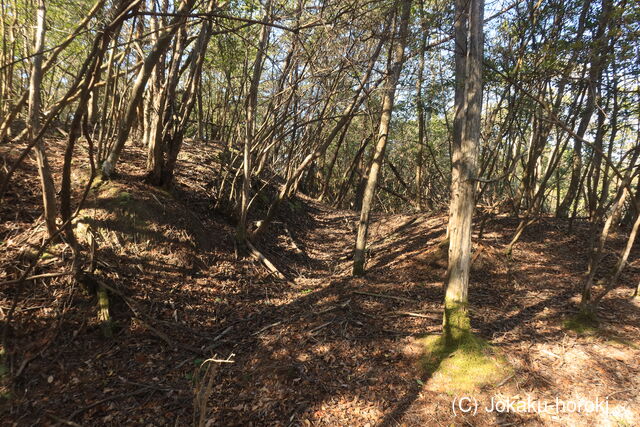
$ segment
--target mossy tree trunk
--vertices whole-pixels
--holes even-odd
[[[455,107],[454,130],[452,149],[452,177],[449,228],[449,259],[445,300],[445,309],[443,323],[444,339],[449,344],[456,344],[470,332],[470,323],[467,308],[470,265],[472,221],[475,203],[474,193],[477,152],[480,136],[480,120],[482,104],[483,16],[484,0],[456,0],[455,39],[456,43],[455,62]]]

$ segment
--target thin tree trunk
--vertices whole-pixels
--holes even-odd
[[[587,306],[583,306],[582,309],[589,313],[594,313],[598,302],[603,298],[615,287],[624,268],[625,267],[632,248],[635,242],[640,224],[640,215],[637,215],[625,247],[615,267],[614,272],[607,281],[602,292],[595,297]]]
[[[423,27],[420,42],[418,72],[416,80],[416,110],[418,121],[418,150],[416,162],[415,179],[415,203],[419,211],[424,209],[422,189],[421,184],[423,179],[424,157],[424,147],[427,142],[425,136],[426,130],[423,91],[423,78],[424,74],[426,45],[428,37],[428,33]],[[424,22],[424,6],[422,1],[420,4],[420,18]]]
[[[611,24],[610,16],[612,12],[613,6],[612,0],[602,0],[602,10],[600,14],[598,27],[590,54],[591,54],[591,61],[588,76],[586,105],[582,115],[580,123],[576,132],[577,138],[574,138],[574,148],[572,160],[572,172],[568,190],[566,195],[559,207],[557,214],[558,217],[567,217],[570,209],[579,192],[579,185],[582,174],[582,141],[590,123],[596,104],[596,88],[600,81],[602,76],[602,70],[605,65],[607,58],[605,51],[608,45],[607,40],[608,35],[606,30]]]
[[[260,40],[254,64],[249,91],[246,104],[246,117],[247,121],[243,152],[243,181],[238,225],[236,231],[236,238],[240,247],[244,249],[247,238],[247,223],[250,195],[252,175],[252,155],[251,148],[254,143],[256,118],[257,112],[257,101],[260,78],[263,70],[263,60],[269,39],[270,33],[270,27],[264,24],[261,29]],[[271,4],[269,0],[265,7],[265,20],[269,19],[271,11]]]
[[[251,234],[251,239],[254,239],[264,232],[269,224],[275,216],[283,200],[293,191],[297,190],[297,182],[306,169],[322,154],[323,154],[341,130],[351,120],[353,115],[367,97],[362,94],[366,85],[369,80],[385,40],[381,39],[372,55],[372,59],[368,68],[361,80],[358,88],[351,102],[343,111],[341,117],[332,129],[328,136],[318,145],[314,151],[305,157],[295,170],[287,171],[287,181],[278,194],[275,200],[271,203],[266,216],[261,222],[257,229]],[[294,134],[292,138],[291,150],[293,150],[296,138],[295,130],[297,127],[294,122]],[[294,121],[297,116],[296,111],[296,102],[294,102]],[[292,152],[289,152],[287,157],[290,163],[292,157]],[[287,169],[293,165],[289,163]]]
[[[45,23],[46,9],[44,0],[38,0],[38,6],[36,20],[36,24],[35,45],[34,50],[35,54],[33,62],[29,88],[29,139],[33,140],[40,131],[40,124],[41,104],[40,93],[42,77],[42,64],[45,34]],[[44,140],[40,139],[34,147],[37,161],[38,171],[41,183],[43,200],[44,214],[47,230],[51,237],[56,231],[56,219],[57,211],[54,181],[52,175],[45,148]]]
[[[108,26],[94,40],[92,47],[79,72],[80,75],[85,77],[79,88],[80,96],[69,129],[69,133],[64,155],[60,192],[60,212],[62,221],[66,224],[64,232],[74,254],[74,269],[79,267],[76,262],[78,254],[77,244],[70,219],[72,214],[71,203],[71,170],[74,150],[78,139],[83,132],[88,138],[87,125],[88,116],[87,107],[93,93],[94,100],[96,96],[94,86],[100,79],[102,64],[108,47],[112,39],[118,30],[124,18],[123,12],[127,6],[127,0],[120,0],[111,11],[111,19]]]
[[[389,64],[387,80],[383,100],[382,112],[379,125],[377,141],[364,195],[357,235],[354,256],[353,275],[363,275],[365,270],[365,254],[370,214],[379,174],[384,158],[388,138],[396,88],[404,60],[404,51],[406,43],[411,7],[411,0],[402,0],[400,23],[398,37],[389,53],[393,56]]]

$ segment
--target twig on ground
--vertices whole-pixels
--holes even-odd
[[[75,274],[71,271],[64,271],[66,272],[51,273],[41,274],[28,277],[24,279],[16,279],[3,282],[0,282],[0,286],[20,283],[22,281],[27,281],[39,279],[44,278],[52,278]]]
[[[354,291],[353,293],[355,294],[369,296],[381,298],[391,299],[406,302],[414,302],[416,301],[407,298],[390,295],[379,294],[360,291]]]
[[[333,319],[332,321],[327,322],[318,326],[314,328],[309,331],[312,335],[315,334],[320,331],[320,330],[333,323]]]
[[[278,322],[273,323],[262,328],[256,332],[255,332],[251,335],[258,335],[266,330],[279,325],[283,322],[282,321],[278,321]]]
[[[405,311],[392,311],[386,314],[391,315],[408,316],[412,317],[427,318],[432,319],[434,315],[428,315],[420,313],[411,312]],[[434,309],[433,313],[436,314]]]
[[[55,421],[61,424],[62,424],[75,427],[81,427],[81,425],[71,421],[59,417],[53,414],[47,412],[47,416],[51,418]]]

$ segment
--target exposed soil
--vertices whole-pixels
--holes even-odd
[[[419,337],[440,332],[446,252],[441,245],[446,229],[446,215],[378,215],[370,231],[371,253],[365,278],[350,277],[356,213],[335,210],[301,195],[290,202],[257,246],[289,279],[280,281],[252,258],[236,259],[232,225],[225,215],[212,213],[211,187],[212,151],[188,146],[180,161],[177,187],[171,194],[143,184],[142,150],[130,147],[117,180],[96,186],[79,218],[92,229],[98,243],[96,277],[119,292],[110,296],[115,336],[106,339],[96,316],[96,299],[64,276],[29,281],[20,288],[4,284],[0,290],[3,329],[14,298],[19,302],[7,334],[8,380],[2,418],[4,425],[191,425],[194,417],[194,390],[200,377],[196,368],[208,357],[233,363],[215,363],[207,407],[209,425],[304,425],[358,426],[409,425],[640,425],[640,303],[629,298],[640,277],[636,247],[618,288],[602,302],[599,315],[603,322],[596,334],[578,334],[564,327],[564,321],[576,312],[580,279],[586,267],[588,227],[579,221],[568,234],[568,222],[549,218],[528,228],[509,259],[503,253],[517,225],[517,219],[498,217],[487,222],[482,239],[476,237],[470,296],[473,329],[506,357],[515,370],[498,384],[472,395],[486,406],[493,395],[547,402],[559,400],[608,400],[608,412],[495,413],[453,414],[453,395],[433,381],[421,369]],[[13,279],[28,263],[44,237],[34,163],[30,159],[18,173],[8,196],[0,209],[1,281]],[[65,271],[71,253],[64,243],[57,243],[43,255],[34,274]],[[612,243],[605,265],[611,267],[624,237],[623,232]],[[59,141],[50,141],[53,152],[61,148]],[[1,150],[4,161],[16,156]]]

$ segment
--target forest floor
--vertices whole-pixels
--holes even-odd
[[[127,150],[118,179],[95,185],[79,218],[83,238],[89,227],[98,245],[95,277],[118,292],[109,298],[114,336],[106,338],[96,316],[97,300],[65,277],[31,280],[20,287],[4,285],[0,289],[1,326],[7,327],[6,369],[0,417],[3,425],[192,425],[195,413],[206,411],[208,425],[394,426],[477,425],[640,425],[640,304],[629,297],[640,279],[639,250],[635,248],[618,288],[601,303],[599,329],[574,331],[565,324],[576,312],[580,279],[586,267],[587,225],[576,221],[570,234],[567,221],[545,218],[527,230],[509,258],[503,252],[517,225],[517,219],[498,217],[488,219],[481,239],[476,231],[469,300],[474,332],[488,341],[512,366],[500,381],[467,394],[479,404],[477,413],[461,414],[452,403],[461,396],[423,370],[423,336],[440,333],[446,253],[440,245],[445,235],[445,214],[377,215],[370,231],[371,250],[365,278],[350,277],[356,213],[336,210],[301,195],[287,204],[257,247],[288,279],[280,280],[252,258],[236,259],[232,225],[222,214],[212,214],[211,192],[215,153],[187,143],[180,162],[177,188],[171,194],[143,184],[142,148]],[[9,194],[0,208],[0,283],[14,278],[33,259],[44,235],[39,206],[39,188],[32,158],[18,172]],[[488,412],[492,398],[548,403],[587,401],[608,403],[590,412],[547,406],[544,411]],[[60,242],[41,255],[35,274],[65,271],[71,251]],[[610,267],[615,263],[614,251],[624,239],[623,232],[612,241],[605,264]],[[62,141],[51,140],[54,168],[58,169]],[[208,357],[225,361],[211,363],[208,378],[198,368]],[[209,395],[204,406],[194,403],[196,388]],[[17,306],[10,324],[5,319],[15,298]],[[15,154],[1,150],[3,161],[15,158]]]

